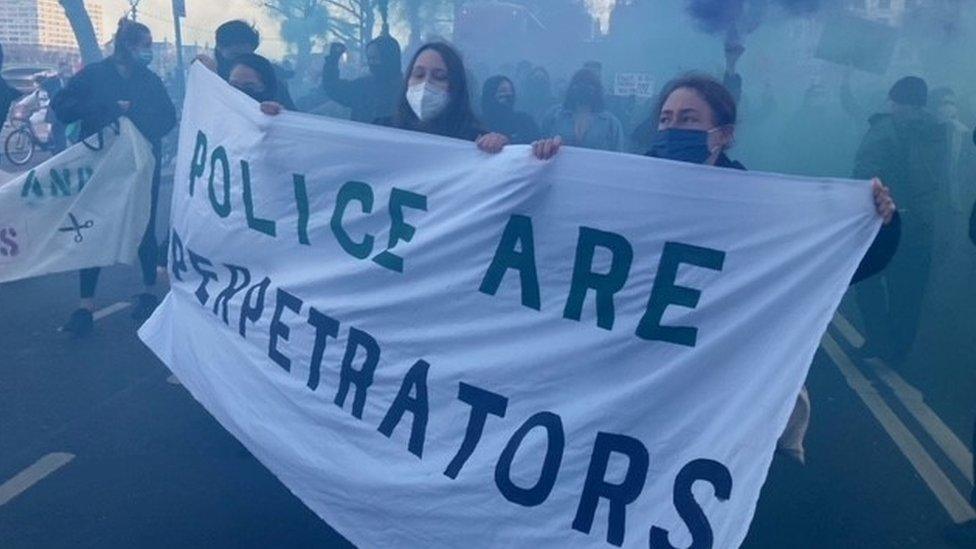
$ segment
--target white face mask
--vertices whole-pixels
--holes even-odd
[[[406,95],[408,103],[415,114],[421,121],[429,121],[435,118],[445,110],[450,101],[450,96],[445,90],[432,86],[427,83],[420,83],[409,86]]]

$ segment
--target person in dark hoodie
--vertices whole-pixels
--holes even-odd
[[[516,96],[515,86],[511,80],[504,76],[499,75],[488,78],[483,85],[481,102],[482,108],[482,120],[487,129],[508,136],[512,144],[528,144],[536,140],[540,137],[539,129],[533,118],[526,113],[515,110]]]
[[[324,59],[322,78],[322,88],[326,95],[334,101],[351,109],[351,120],[359,122],[372,123],[376,120],[393,116],[402,85],[402,64],[400,43],[389,35],[381,35],[366,45],[366,56],[369,74],[353,80],[342,80],[339,75],[339,63],[347,47],[338,43],[331,44],[329,55]]]
[[[9,85],[0,74],[0,127],[5,122],[11,105],[13,101],[22,95],[21,92]],[[0,70],[2,70],[3,64],[3,53],[2,44],[0,44]]]
[[[236,58],[241,55],[254,53],[260,44],[260,35],[252,25],[240,20],[233,20],[221,24],[216,31],[215,61],[203,56],[197,58],[225,80],[229,80],[230,72]],[[286,84],[285,72],[279,67],[274,66],[277,83],[275,101],[283,106],[286,110],[295,111],[296,107]]]
[[[857,300],[864,318],[868,345],[865,354],[898,363],[903,360],[911,349],[917,334],[923,300],[929,277],[936,219],[948,191],[948,145],[946,128],[926,109],[928,90],[925,81],[917,77],[904,77],[894,84],[889,93],[890,112],[876,114],[870,118],[870,127],[863,139],[855,159],[854,176],[858,178],[879,176],[897,193],[902,204],[903,233],[901,246],[884,276],[857,287]]]
[[[139,295],[133,313],[134,318],[141,321],[149,316],[159,301],[152,291],[156,281],[158,249],[155,233],[156,209],[159,191],[161,139],[176,126],[175,108],[161,79],[148,68],[152,60],[152,36],[147,26],[123,18],[120,22],[114,41],[114,53],[103,61],[88,65],[71,79],[65,88],[52,99],[51,105],[60,121],[65,125],[80,122],[81,138],[93,136],[123,116],[127,117],[150,143],[157,161],[151,184],[151,210],[149,222],[138,250],[145,292]],[[82,337],[90,332],[93,325],[93,300],[100,269],[93,268],[80,271],[81,303],[62,330]]]

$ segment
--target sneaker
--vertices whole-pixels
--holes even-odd
[[[84,337],[91,333],[94,319],[91,311],[83,308],[79,308],[72,313],[67,323],[61,327],[61,331],[72,334],[77,337]]]
[[[961,524],[954,525],[946,530],[945,535],[945,540],[955,547],[968,548],[976,548],[976,520],[972,520]]]
[[[137,296],[137,299],[131,315],[133,319],[140,323],[142,323],[150,317],[158,305],[159,301],[155,295],[148,293],[144,293]]]

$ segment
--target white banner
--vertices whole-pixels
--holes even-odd
[[[654,79],[650,73],[616,73],[614,83],[614,95],[619,96],[634,96],[644,98],[649,98],[655,95]]]
[[[111,126],[32,169],[0,184],[0,283],[70,270],[133,262],[149,221],[151,185],[155,163],[150,145],[129,120],[122,118],[117,126]]]
[[[191,72],[174,187],[171,258],[172,291],[139,334],[204,406],[311,509],[354,543],[364,547],[689,547],[734,547],[745,537],[770,461],[819,342],[861,258],[879,227],[868,182],[814,180],[719,169],[596,151],[567,149],[548,164],[531,158],[529,147],[510,147],[495,157],[479,152],[472,143],[297,114],[264,117],[253,102],[198,66]]]

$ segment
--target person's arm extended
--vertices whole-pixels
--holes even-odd
[[[351,108],[357,107],[359,102],[363,100],[363,91],[356,81],[341,80],[339,72],[339,62],[343,53],[345,53],[345,46],[336,43],[331,46],[329,55],[324,60],[322,76],[322,90],[334,101],[346,107]]]
[[[881,227],[871,246],[862,259],[852,279],[851,284],[855,284],[879,273],[888,265],[896,253],[901,238],[901,222],[900,215],[896,212],[890,223]]]

